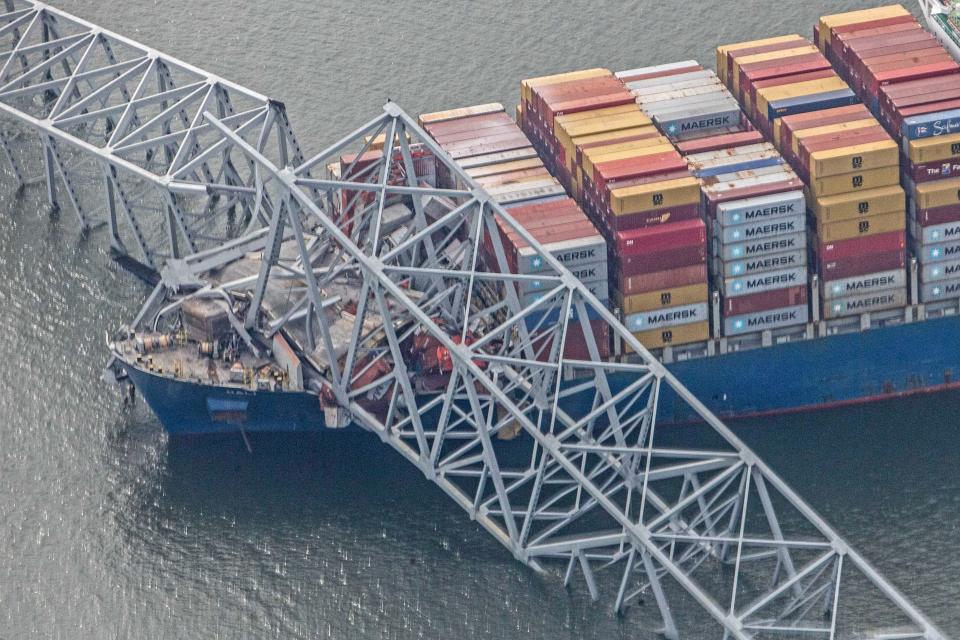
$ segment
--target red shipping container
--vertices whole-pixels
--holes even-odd
[[[423,128],[434,137],[440,136],[463,131],[479,131],[487,128],[503,126],[510,124],[516,125],[512,118],[504,112],[489,114],[431,124],[428,124]]]
[[[694,154],[761,143],[765,141],[762,133],[754,130],[707,137],[679,142],[675,145],[679,152],[685,156]]]
[[[589,352],[581,323],[577,321],[573,321],[567,324],[567,333],[564,342],[564,358],[570,360],[593,360],[592,356]],[[590,320],[590,325],[594,335],[600,358],[605,360],[611,356],[610,333],[609,323],[601,319]],[[535,342],[538,353],[538,360],[544,363],[548,360],[552,351],[553,333],[546,338],[538,338],[535,332],[531,337]],[[552,331],[552,327],[548,328]]]
[[[951,205],[949,206],[918,210],[915,216],[917,223],[922,227],[950,223],[960,221],[960,205]]]
[[[808,288],[805,284],[798,286],[735,297],[725,298],[722,305],[722,312],[724,316],[731,316],[752,313],[784,307],[806,304],[808,300]]]
[[[662,209],[624,215],[605,215],[604,220],[605,225],[611,230],[616,232],[640,229],[670,223],[700,219],[700,204],[691,204],[683,205],[673,209]]]
[[[636,256],[641,254],[702,245],[706,243],[706,226],[704,222],[699,219],[685,221],[641,229],[618,232],[616,246],[618,255],[622,257],[631,256]]]
[[[906,79],[911,79],[952,74],[959,72],[960,67],[947,53],[933,61],[925,62],[916,66],[912,63],[904,63],[902,67],[872,73],[873,77],[865,83],[865,89],[871,95],[876,95],[879,87],[888,84],[902,81]]]
[[[652,291],[656,291],[697,284],[703,284],[707,282],[707,270],[706,265],[702,264],[658,271],[632,276],[623,276],[619,278],[618,286],[619,290],[624,296],[635,295]]]
[[[560,102],[548,106],[544,113],[547,122],[553,122],[556,117],[562,115],[632,104],[636,101],[630,92],[624,90],[598,96],[594,96]]]
[[[875,253],[832,260],[819,260],[819,271],[821,279],[824,282],[883,271],[905,268],[905,261],[906,251],[897,251],[881,253]]]
[[[949,160],[920,164],[916,164],[904,162],[902,166],[902,171],[912,179],[915,183],[923,183],[943,179],[960,177],[960,159]]]
[[[726,75],[728,87],[732,89],[732,78],[735,59],[741,59],[748,56],[798,48],[810,43],[804,38],[798,36],[797,38],[778,43],[762,45],[742,49],[738,49],[728,52],[726,58]]]
[[[706,248],[705,243],[698,246],[675,247],[671,249],[644,253],[617,259],[618,272],[621,277],[628,276],[634,276],[683,267],[697,265],[706,264]]]
[[[821,260],[835,260],[869,254],[900,251],[905,248],[906,236],[904,231],[895,231],[885,233],[847,239],[829,243],[817,243],[817,253]]]
[[[626,83],[684,74],[703,70],[702,66],[698,64],[688,66],[645,73],[633,74],[628,76],[624,76],[619,78],[621,82]]]
[[[672,150],[664,153],[647,155],[600,163],[594,165],[593,181],[601,189],[617,188],[614,185],[627,179],[676,171],[680,171],[688,167],[686,162],[676,151]]]

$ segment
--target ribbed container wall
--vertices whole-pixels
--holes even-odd
[[[904,242],[906,202],[900,184],[897,145],[826,58],[816,45],[797,34],[775,38],[718,47],[716,60],[726,83],[760,129],[768,133],[781,153],[802,180],[808,215],[811,256],[819,279],[818,306],[825,320],[905,306],[908,300]]]
[[[528,138],[498,102],[420,115],[419,122],[444,150],[548,252],[566,267],[604,304],[609,301],[607,241],[545,166]],[[501,246],[511,273],[535,277],[525,279],[516,285],[522,304],[531,304],[550,294],[555,285],[550,281],[536,279],[537,274],[550,275],[552,271],[521,235],[498,218],[496,234],[482,229],[481,259],[499,273],[496,248]],[[573,359],[591,359],[580,323],[571,322],[565,342],[565,357]],[[601,358],[610,356],[609,326],[598,318],[590,318]],[[531,330],[545,330],[559,321],[558,313],[542,311],[529,314],[525,321]],[[463,188],[451,175],[438,175],[438,183],[440,187]]]
[[[916,296],[920,302],[929,303],[960,296],[960,73],[960,67],[934,37],[926,31],[903,6],[893,5],[875,9],[821,17],[814,33],[821,50],[898,143],[901,182],[908,196],[908,247],[919,263]]]
[[[549,168],[575,198],[606,238],[610,252],[609,272],[612,297],[624,313],[624,323],[644,346],[653,349],[708,340],[710,335],[706,259],[707,230],[699,214],[699,185],[668,138],[660,133],[621,80],[607,69],[591,69],[522,81],[518,120]]]
[[[805,210],[803,193],[797,186],[796,177],[776,150],[749,123],[739,105],[715,73],[692,61],[629,70],[617,74],[636,97],[638,104],[682,154],[690,171],[701,181],[700,214],[709,229],[709,269],[712,285],[720,293],[718,314],[714,319],[714,336],[733,336],[800,325],[809,322]],[[752,197],[738,198],[741,189],[756,189]],[[781,250],[784,239],[796,247],[791,250]],[[783,178],[769,183],[770,175]]]

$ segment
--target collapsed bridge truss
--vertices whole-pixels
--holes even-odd
[[[92,163],[106,188],[97,192],[117,251],[126,250],[132,228],[163,229],[138,247],[143,263],[162,269],[162,278],[132,326],[155,326],[165,311],[197,295],[229,301],[232,323],[252,348],[264,351],[277,333],[287,336],[313,366],[309,388],[413,463],[519,560],[538,571],[556,563],[568,584],[582,584],[593,600],[608,599],[619,613],[649,599],[661,632],[669,638],[704,636],[713,628],[725,638],[947,638],[669,373],[588,291],[496,203],[396,105],[315,157],[301,158],[281,105],[40,4],[7,2],[0,33],[15,42],[0,58],[0,109],[40,139],[50,194],[65,191],[83,227],[88,224],[74,167],[60,166],[67,145],[78,163]],[[521,236],[546,270],[536,277],[545,294],[533,301],[518,294],[531,277],[512,274],[499,229]],[[434,389],[414,386],[421,375],[409,361],[410,336],[427,336],[444,349],[448,373]],[[338,351],[331,301],[347,280],[356,292],[346,351]],[[442,190],[423,181],[415,158],[426,150],[458,186]],[[127,210],[127,182],[136,180],[154,192],[158,205],[135,216]],[[658,423],[659,409],[667,402],[687,404],[700,420],[682,427]],[[362,158],[381,139],[377,160],[333,174],[325,169],[350,152]],[[222,273],[232,262],[256,254],[260,269],[249,277],[225,281]],[[289,303],[280,317],[262,311],[275,282],[283,281]],[[600,339],[620,340],[630,357],[612,363],[601,358]],[[576,330],[582,332],[589,358],[566,357],[565,341]],[[398,200],[409,204],[413,215],[399,227],[385,215]],[[121,46],[134,52],[96,67],[92,56]],[[18,181],[17,150],[6,136],[2,146]],[[172,69],[200,79],[171,82]]]

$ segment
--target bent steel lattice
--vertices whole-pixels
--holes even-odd
[[[377,435],[425,474],[520,561],[538,570],[558,562],[567,584],[581,580],[592,599],[608,598],[618,613],[651,597],[667,638],[700,632],[708,623],[731,638],[871,637],[943,639],[947,637],[822,519],[651,355],[588,290],[488,195],[396,105],[311,159],[302,158],[281,105],[39,3],[7,2],[0,29],[10,48],[0,54],[0,110],[39,138],[51,203],[64,192],[82,228],[91,224],[74,168],[63,152],[69,145],[75,163],[92,162],[105,184],[98,209],[107,213],[112,244],[120,252],[133,240],[142,263],[160,270],[160,281],[130,329],[163,327],[189,300],[221,300],[245,349],[269,359],[271,338],[284,335],[309,366],[304,384],[323,404]],[[507,229],[522,238],[546,270],[537,276],[546,294],[530,302],[517,294],[529,276],[512,274],[498,230]],[[383,152],[360,169],[315,176],[351,149],[363,156],[379,137]],[[440,190],[424,180],[416,163],[425,151],[460,187]],[[686,403],[699,420],[686,428],[657,423],[665,402]],[[595,326],[623,344],[630,356],[614,363],[602,359]],[[439,365],[428,370],[410,356],[416,344],[436,345]],[[566,358],[565,342],[571,331],[582,331],[589,358]],[[411,203],[412,213],[400,226],[387,214],[398,199]],[[9,137],[0,140],[16,181],[24,180]],[[136,211],[130,185],[136,181],[155,199]],[[111,366],[118,374],[131,365],[118,349]],[[353,296],[349,314],[330,312],[344,296]]]

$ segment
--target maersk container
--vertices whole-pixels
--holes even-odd
[[[861,275],[853,277],[822,282],[822,294],[824,299],[828,300],[836,298],[841,298],[894,288],[901,288],[906,286],[906,272],[903,268]]]
[[[792,216],[771,220],[765,220],[739,225],[717,227],[719,240],[724,244],[754,241],[790,234],[806,232],[806,217],[803,212]]]
[[[960,279],[955,279],[925,284],[920,287],[920,302],[925,303],[954,298],[960,298]]]
[[[761,220],[769,220],[782,218],[805,211],[806,203],[803,191],[793,191],[785,193],[722,203],[717,208],[717,221],[721,226],[736,225]]]
[[[960,259],[960,240],[956,241],[931,245],[921,245],[917,243],[912,244],[914,253],[923,264],[938,262],[950,261]]]
[[[922,283],[936,282],[960,278],[960,259],[955,260],[934,262],[927,264],[923,264],[920,275],[920,279]]]
[[[734,126],[740,122],[741,114],[739,106],[723,106],[718,110],[716,106],[709,106],[702,109],[696,110],[685,116],[675,116],[671,114],[655,117],[658,126],[664,134],[673,138],[679,138],[711,130]]]
[[[609,281],[608,263],[605,255],[602,260],[590,264],[582,265],[575,265],[568,268],[579,281],[586,283],[591,283],[601,281],[605,282]],[[554,288],[559,285],[555,280],[537,279],[525,279],[519,282],[520,294],[540,292]]]
[[[836,299],[830,301],[822,307],[823,314],[826,319],[830,319],[903,307],[907,305],[907,292],[905,287],[900,289],[891,289],[844,298]]]
[[[803,249],[794,251],[761,256],[748,259],[729,261],[716,260],[716,271],[723,279],[756,274],[774,270],[807,266],[807,249]]]
[[[731,336],[740,335],[753,332],[776,329],[794,325],[805,324],[809,321],[809,310],[807,304],[762,311],[743,315],[727,317],[724,320],[724,336]]]
[[[632,332],[638,332],[709,321],[708,304],[706,302],[641,312],[625,316],[624,324]]]
[[[738,260],[766,255],[805,249],[806,245],[806,231],[799,233],[767,239],[724,245],[721,249],[720,254],[724,261]]]
[[[913,236],[925,244],[934,244],[953,241],[960,240],[960,222],[952,222],[943,224],[921,227],[911,220],[911,225],[914,231]]]
[[[547,241],[542,246],[561,263],[568,268],[597,262],[601,257],[606,255],[606,242],[602,236],[598,235],[554,242]],[[529,247],[523,247],[518,252],[517,268],[519,273],[532,274],[550,269],[540,254]]]
[[[851,105],[859,101],[855,93],[849,89],[841,89],[839,90],[801,96],[770,102],[768,106],[767,117],[771,122],[776,119],[785,116]]]
[[[723,283],[723,295],[727,297],[733,297],[746,295],[805,284],[807,280],[807,270],[805,266],[789,269],[772,271],[754,275],[726,279]]]

